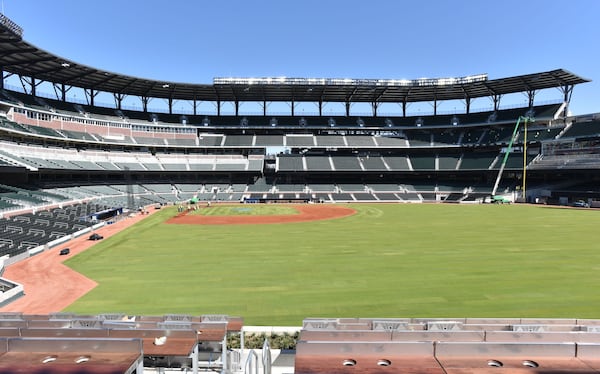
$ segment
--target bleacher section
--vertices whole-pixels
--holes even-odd
[[[307,170],[316,171],[332,171],[332,165],[330,161],[330,157],[326,156],[305,156],[306,168]]]
[[[561,136],[562,139],[569,138],[576,138],[585,137],[600,136],[600,120],[591,120],[593,121],[580,122],[576,122],[571,125]]]
[[[137,193],[134,207],[145,202],[168,202],[188,199],[195,194],[202,200],[238,201],[249,193],[300,194],[310,190],[311,198],[321,198],[325,201],[467,201],[476,195],[466,192],[472,185],[482,183],[491,184],[497,173],[518,117],[532,112],[528,107],[467,114],[409,117],[378,117],[333,116],[329,117],[263,116],[187,116],[186,125],[182,125],[180,116],[161,113],[142,113],[61,103],[55,106],[53,100],[44,100],[43,106],[36,100],[30,100],[31,106],[19,107],[4,102],[6,115],[0,119],[0,170],[25,169],[41,185],[59,185],[66,181],[65,186],[111,185],[110,190],[93,197],[115,204],[130,204],[126,191],[113,187],[128,184],[148,186],[159,184],[156,190],[145,188]],[[587,137],[598,133],[595,120],[584,122],[553,118],[561,104],[535,106],[536,122],[529,126],[527,137],[529,148],[527,166],[535,159],[534,169],[545,170],[569,164],[539,155],[542,142]],[[525,134],[521,130],[506,167],[512,178],[519,178],[514,172],[523,168],[521,145]],[[16,198],[7,194],[0,202],[0,210],[45,204],[41,200]],[[359,191],[347,191],[329,187],[352,184],[358,180],[369,188]],[[171,185],[194,183],[200,187],[194,191],[183,191]],[[575,162],[594,168],[598,163],[590,157]],[[457,178],[458,190],[436,190],[435,186],[450,186]],[[216,185],[235,185],[240,188],[211,190]]]
[[[476,170],[489,169],[496,158],[498,154],[494,152],[473,152],[469,153],[464,153],[461,159],[460,166],[460,170]]]
[[[34,213],[21,214],[7,218],[0,218],[0,256],[6,255],[15,256],[29,250],[46,244],[52,241],[75,233],[91,226],[95,223],[90,218],[91,214],[107,209],[107,206],[95,204],[76,204],[78,205],[69,206],[62,208],[55,208],[51,210],[44,210]]]
[[[299,374],[344,373],[393,373],[401,372],[424,373],[527,373],[595,373],[600,349],[596,330],[597,320],[525,318],[363,318],[306,318],[303,324],[296,350],[294,372]]]

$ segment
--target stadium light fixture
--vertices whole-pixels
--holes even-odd
[[[265,85],[284,85],[293,86],[297,85],[310,86],[323,86],[327,85],[348,86],[363,86],[400,87],[439,86],[446,86],[466,84],[487,81],[488,77],[487,74],[479,74],[469,76],[453,78],[421,78],[412,80],[406,79],[361,79],[339,78],[301,78],[275,77],[251,78],[229,77],[218,77],[213,79],[213,85],[250,85],[254,84]]]
[[[64,62],[60,65],[64,68],[66,68],[70,67],[70,64],[66,62]]]
[[[168,84],[164,84],[163,83],[162,88],[168,88],[171,86]]]
[[[451,124],[452,126],[456,126],[460,124],[460,122],[459,118],[455,115],[454,115],[451,120]]]

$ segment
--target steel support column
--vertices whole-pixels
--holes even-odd
[[[561,90],[563,94],[563,98],[564,102],[569,103],[570,103],[571,98],[572,96],[574,85],[565,85],[558,89]]]
[[[378,103],[376,102],[372,102],[372,108],[373,116],[376,117],[378,116]]]
[[[66,100],[66,91],[64,83],[63,84],[53,83],[52,86],[53,89],[55,94],[56,99],[65,102]]]
[[[534,106],[534,100],[536,93],[536,91],[534,90],[529,90],[527,91],[528,101],[528,107],[531,108]]]
[[[116,103],[117,109],[120,110],[122,109],[122,102],[126,95],[119,93],[114,93],[113,95]]]
[[[84,89],[84,94],[86,98],[86,103],[87,101],[88,105],[94,106],[95,96],[97,96],[98,92],[93,89]]]
[[[498,111],[499,109],[500,102],[501,98],[502,95],[495,94],[490,98],[492,98],[494,111]]]

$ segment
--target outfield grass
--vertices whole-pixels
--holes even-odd
[[[289,215],[300,214],[297,210],[290,206],[273,204],[259,204],[243,205],[237,204],[235,205],[215,205],[208,207],[201,207],[199,210],[190,212],[193,215],[218,216],[259,216],[282,215]]]
[[[291,224],[206,226],[164,224],[165,220],[176,213],[171,209],[164,209],[136,225],[70,259],[67,264],[98,282],[99,286],[69,307],[68,311],[84,313],[120,312],[155,315],[168,313],[203,314],[216,313],[242,316],[249,325],[299,325],[304,317],[507,317],[600,318],[600,245],[599,241],[600,211],[580,210],[517,205],[505,206],[487,205],[361,204],[351,206],[358,211],[356,215],[340,219]]]

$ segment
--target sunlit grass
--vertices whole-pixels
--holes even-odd
[[[299,212],[291,206],[272,204],[239,204],[235,205],[216,205],[199,207],[199,209],[190,212],[191,215],[220,216],[260,216],[283,215],[288,215],[299,214]]]
[[[600,224],[600,212],[590,210],[556,209],[532,206],[389,204],[352,204],[358,214],[340,219],[299,223],[263,225],[202,226],[163,224],[166,219],[176,214],[175,210],[165,209],[134,226],[69,260],[68,265],[97,281],[100,285],[67,309],[79,313],[117,312],[147,314],[183,313],[196,315],[214,313],[243,316],[246,324],[279,325],[299,325],[304,317],[537,317],[600,318],[600,297],[596,291],[600,285],[600,253],[596,231]]]

